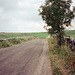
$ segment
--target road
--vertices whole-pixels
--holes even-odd
[[[39,40],[34,40],[23,43],[9,47],[8,48],[0,49],[0,75],[51,75],[51,73],[50,68],[51,70],[49,57],[48,46],[47,41],[43,39],[37,39]]]

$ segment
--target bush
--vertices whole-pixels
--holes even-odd
[[[15,44],[21,43],[21,40],[19,39],[14,39],[10,41],[10,43]]]
[[[8,47],[12,45],[21,43],[26,41],[29,40],[34,39],[32,38],[27,39],[25,38],[14,38],[16,39],[7,40],[9,41],[5,40],[7,41],[0,42],[0,48],[3,48]]]
[[[0,48],[9,47],[10,45],[8,42],[4,41],[5,42],[0,42]]]

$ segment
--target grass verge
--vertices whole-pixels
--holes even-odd
[[[68,49],[67,46],[64,45],[60,47],[60,46],[57,45],[57,40],[56,39],[51,37],[52,38],[48,38],[49,49],[50,59],[52,63],[53,69],[53,75],[75,75],[75,52],[70,51],[69,47]]]
[[[35,38],[27,38],[29,39],[21,38],[15,38],[13,39],[12,39],[8,41],[8,40],[1,42],[0,43],[0,48],[4,48],[17,44],[27,41],[34,39]]]

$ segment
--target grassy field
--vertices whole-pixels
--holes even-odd
[[[12,38],[21,37],[29,37],[33,36],[43,38],[45,38],[50,35],[47,33],[0,33],[0,39]]]
[[[37,36],[35,37],[47,38],[45,37],[49,36],[51,35],[46,32],[42,32],[44,33],[25,33],[28,35]],[[66,35],[71,37],[74,38],[75,38],[75,30],[67,30],[69,31],[65,31]]]
[[[36,37],[45,38],[49,36],[49,35],[51,35],[46,32],[41,32],[43,33],[25,33],[28,35],[35,36]]]
[[[75,38],[75,30],[68,30],[70,31],[65,31],[65,32],[67,36],[72,36],[70,37]]]
[[[0,39],[3,39],[14,38],[10,40],[8,42],[8,40],[1,42],[0,43],[0,48],[3,48],[11,46],[15,44],[16,44],[30,40],[35,39],[37,37],[41,38],[45,38],[50,35],[47,33],[0,33]],[[32,38],[32,36],[33,36],[33,37]],[[18,37],[20,38],[17,38]],[[21,37],[22,37],[22,38],[21,39]]]
[[[39,33],[0,33],[0,39],[12,38],[21,37],[29,37],[33,36],[42,38],[46,38],[46,37],[51,35],[46,32],[41,32]],[[65,31],[65,32],[67,36],[72,36],[70,37],[75,38],[75,30],[68,30],[70,31]]]
[[[0,33],[0,39],[5,39],[10,38],[23,37],[31,37],[29,36],[24,33]]]
[[[28,35],[34,36],[38,37],[45,38],[48,36],[49,36],[51,35],[46,32],[41,32],[43,33],[25,33]],[[67,30],[69,31],[65,31],[65,33],[66,35],[71,37],[74,38],[75,38],[75,30]]]

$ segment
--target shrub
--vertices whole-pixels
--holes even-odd
[[[0,48],[9,47],[10,45],[8,42],[4,41],[0,43]]]

